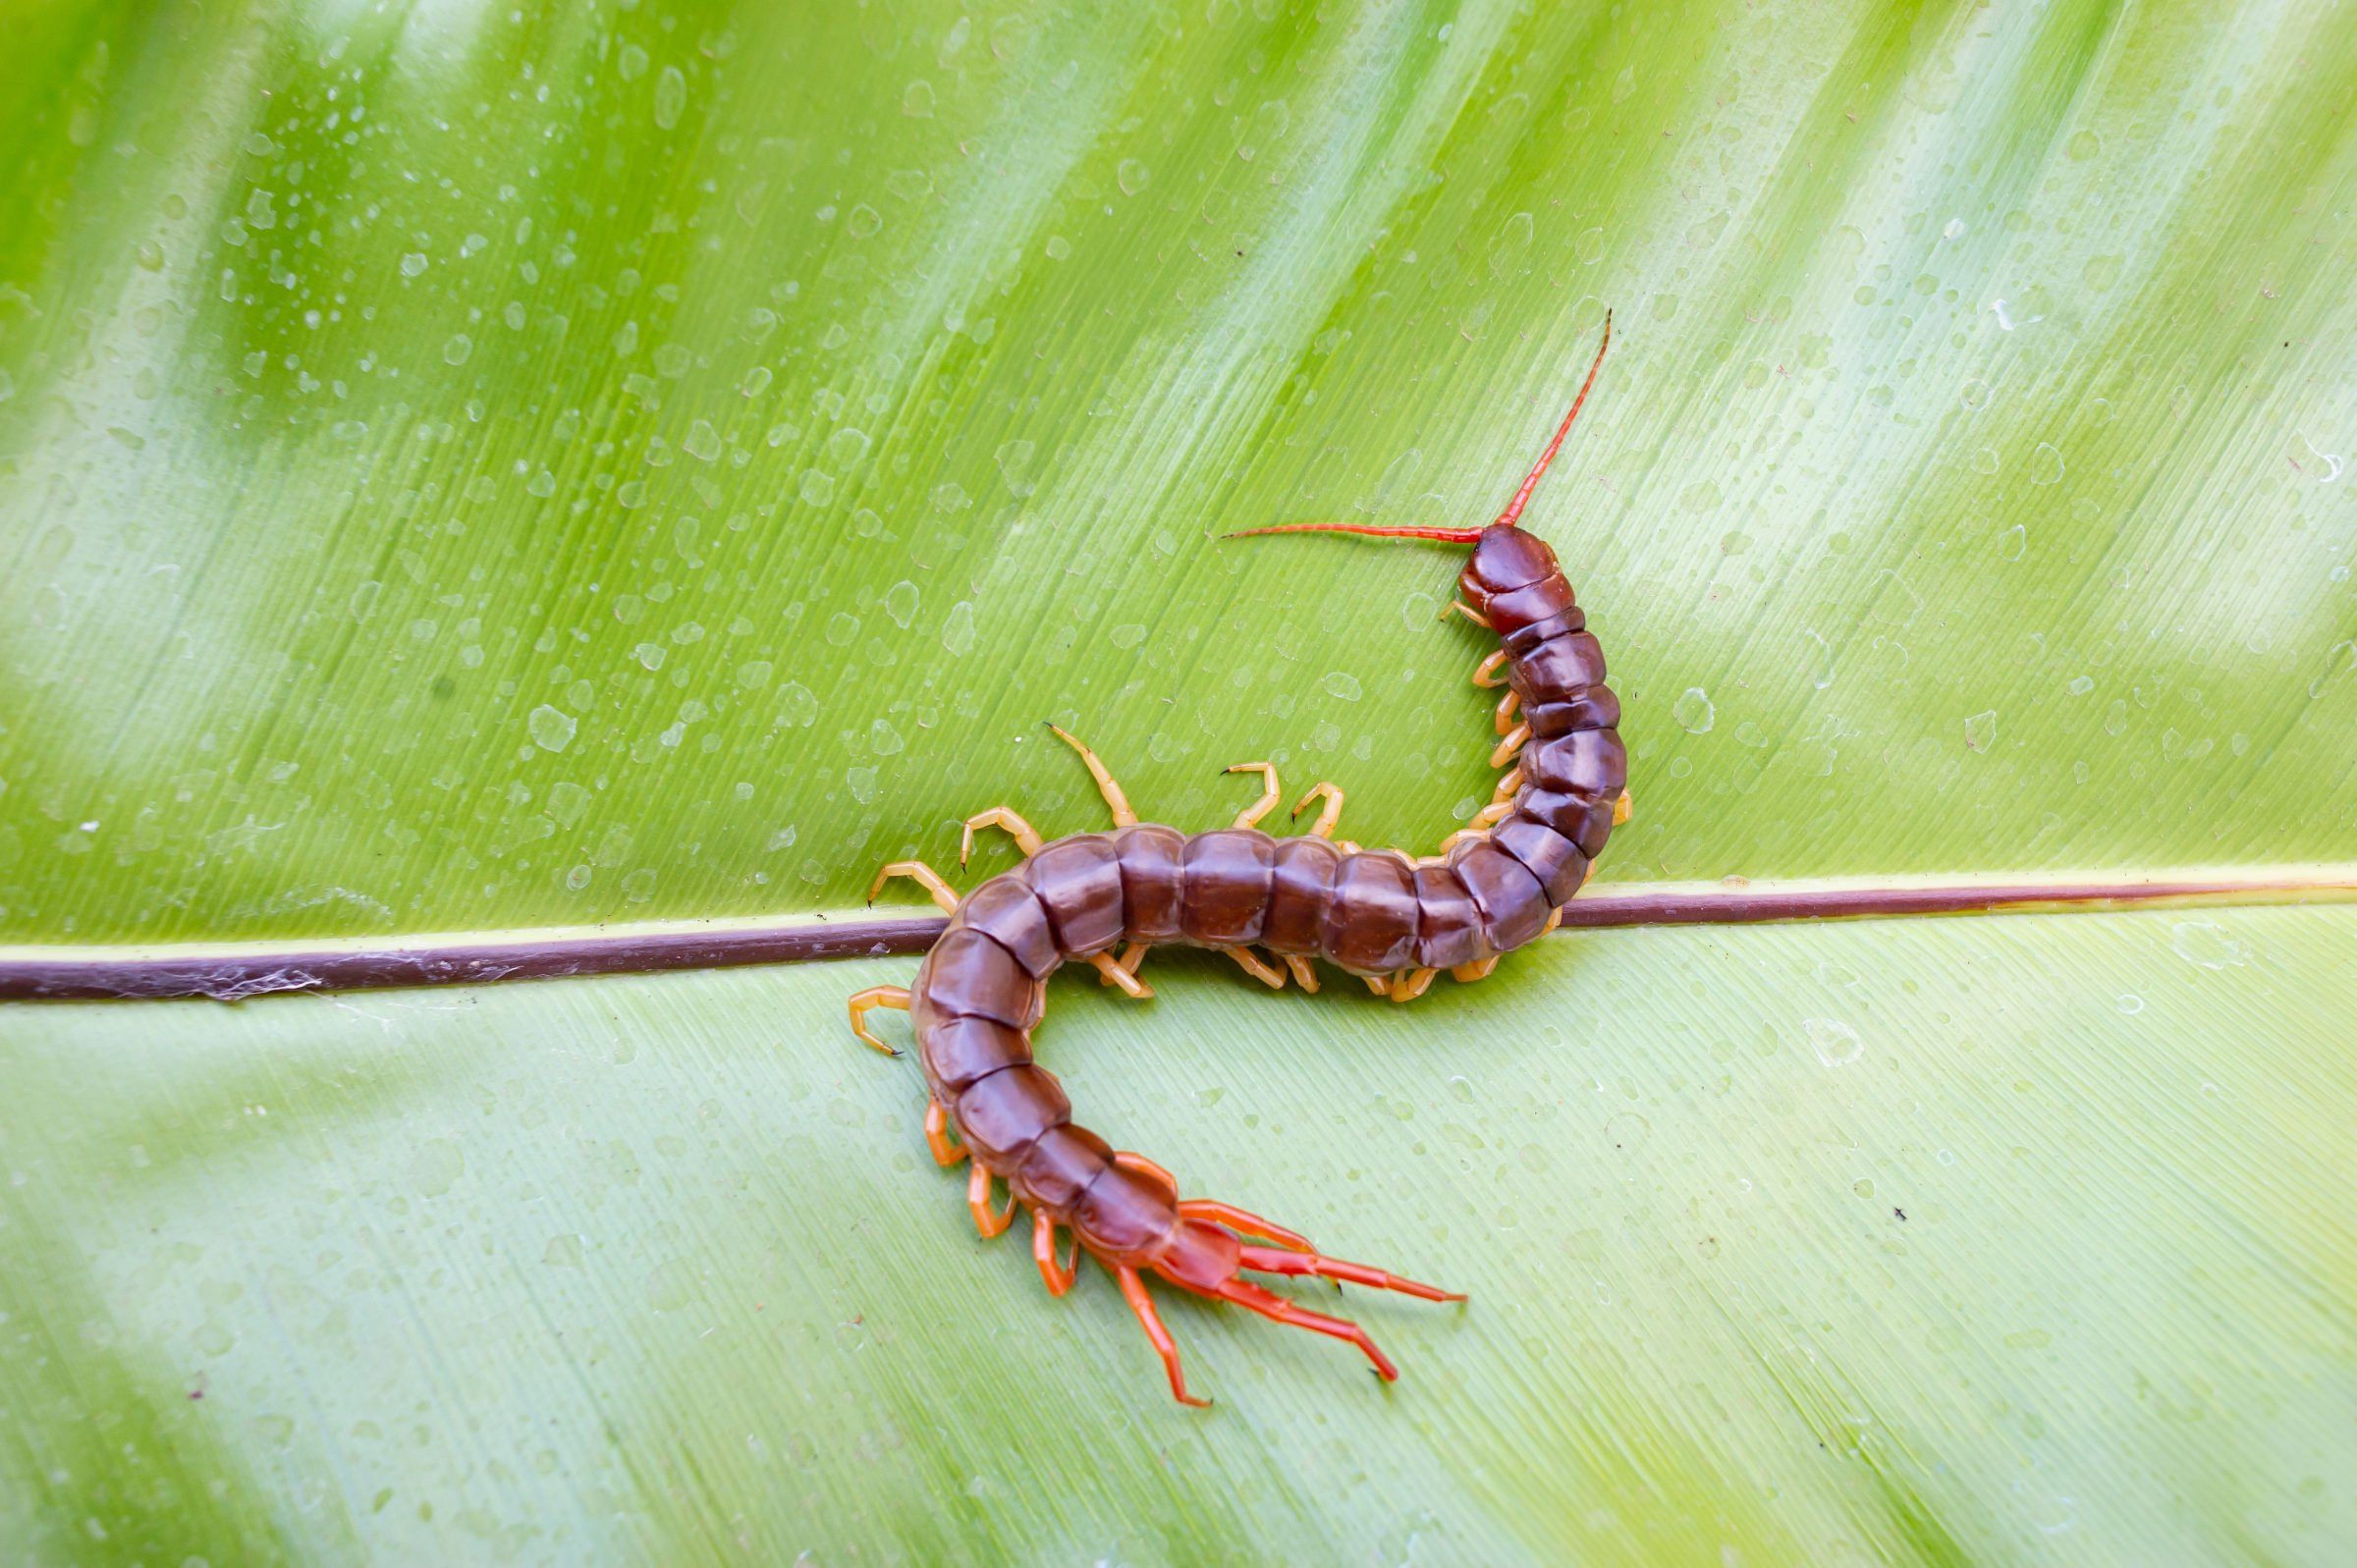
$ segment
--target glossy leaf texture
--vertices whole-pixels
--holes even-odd
[[[1263,522],[1346,518],[1479,523],[1512,492],[1616,307],[1621,344],[1532,521],[1560,547],[1616,663],[1643,810],[1606,875],[1683,878],[2339,858],[2352,806],[2344,738],[2357,714],[2348,578],[2349,22],[2309,8],[1694,9],[1664,15],[1215,5],[1201,11],[694,10],[36,13],[25,56],[41,74],[3,112],[14,176],[0,238],[6,734],[0,736],[0,932],[15,940],[372,934],[849,904],[881,853],[950,854],[956,818],[1005,799],[1052,821],[1081,801],[1038,721],[1074,726],[1122,769],[1147,813],[1197,827],[1230,797],[1216,768],[1269,755],[1344,784],[1360,838],[1427,845],[1487,794],[1462,681],[1482,639],[1435,620],[1456,559],[1428,547],[1213,537]]]
[[[113,945],[486,931],[854,907],[883,859],[956,860],[959,819],[1004,801],[1054,833],[1105,820],[1049,718],[1094,742],[1146,817],[1213,827],[1250,795],[1232,761],[1343,785],[1347,835],[1425,848],[1489,796],[1476,632],[1437,619],[1459,558],[1426,546],[1217,535],[1290,520],[1478,524],[1512,493],[1615,312],[1617,348],[1529,521],[1562,551],[1625,697],[1636,810],[1599,873],[1628,881],[2347,862],[2357,704],[2349,478],[2357,32],[2325,7],[1237,5],[974,10],[882,1],[848,7],[19,7],[0,133],[0,943]],[[840,1000],[909,961],[356,996],[0,1010],[0,1536],[40,1561],[1051,1561],[2337,1562],[2352,1520],[2350,912],[2285,908],[1566,936],[1402,1008],[1340,985],[1271,998],[1220,960],[1157,955],[1151,1004],[1058,981],[1040,1045],[1090,1125],[1337,1250],[1473,1292],[1466,1309],[1345,1296],[1406,1374],[1386,1391],[1332,1344],[1179,1301],[1167,1312],[1213,1412],[1182,1414],[1103,1274],[1050,1302],[1018,1242],[973,1244],[956,1180],[928,1163],[917,1076],[849,1039]],[[1012,863],[992,835],[965,881]]]

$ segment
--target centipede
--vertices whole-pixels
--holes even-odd
[[[977,831],[1009,833],[1023,859],[961,895],[923,861],[893,861],[876,874],[870,903],[894,877],[914,880],[950,917],[908,986],[862,989],[849,1000],[851,1032],[881,1053],[901,1054],[868,1026],[875,1008],[908,1011],[928,1094],[924,1136],[941,1166],[970,1162],[966,1199],[980,1236],[997,1238],[1028,1208],[1036,1267],[1053,1297],[1072,1288],[1083,1253],[1111,1274],[1165,1367],[1174,1398],[1193,1407],[1177,1345],[1159,1316],[1147,1278],[1356,1345],[1387,1383],[1399,1373],[1359,1324],[1316,1311],[1242,1275],[1310,1276],[1447,1303],[1465,1296],[1322,1253],[1302,1235],[1216,1198],[1184,1198],[1167,1168],[1077,1124],[1060,1081],[1032,1055],[1050,976],[1069,962],[1084,963],[1134,1000],[1154,996],[1138,972],[1153,947],[1175,946],[1219,950],[1270,989],[1319,990],[1318,963],[1338,968],[1395,1003],[1420,998],[1444,969],[1459,984],[1488,978],[1504,956],[1553,930],[1629,808],[1618,698],[1605,683],[1606,660],[1551,546],[1519,523],[1594,386],[1613,337],[1609,312],[1595,358],[1562,424],[1502,514],[1484,527],[1448,528],[1311,522],[1245,530],[1229,538],[1332,531],[1472,547],[1447,610],[1499,640],[1471,674],[1477,687],[1507,689],[1496,705],[1491,767],[1505,770],[1490,804],[1424,857],[1336,838],[1345,793],[1330,781],[1315,784],[1291,810],[1321,809],[1306,832],[1276,838],[1257,825],[1285,799],[1274,763],[1240,763],[1226,771],[1261,774],[1263,790],[1227,828],[1193,834],[1139,820],[1107,765],[1068,730],[1048,726],[1087,766],[1115,827],[1048,840],[1008,805],[966,819],[959,863],[966,865]]]

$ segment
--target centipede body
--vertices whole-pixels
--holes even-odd
[[[1114,1274],[1165,1362],[1176,1397],[1190,1403],[1175,1347],[1155,1315],[1143,1273],[1358,1344],[1387,1380],[1397,1372],[1357,1325],[1310,1311],[1237,1275],[1239,1270],[1324,1275],[1441,1300],[1449,1293],[1318,1254],[1300,1236],[1222,1203],[1180,1200],[1168,1172],[1073,1122],[1065,1091],[1031,1054],[1050,976],[1067,962],[1087,962],[1136,996],[1152,995],[1135,977],[1138,961],[1156,946],[1224,949],[1273,985],[1285,979],[1250,950],[1272,954],[1309,990],[1317,961],[1341,968],[1398,1000],[1412,1000],[1444,968],[1468,981],[1549,929],[1587,877],[1625,806],[1626,759],[1603,652],[1551,547],[1519,526],[1519,514],[1577,414],[1604,357],[1602,347],[1577,401],[1506,513],[1485,528],[1454,530],[1299,525],[1254,532],[1350,531],[1471,543],[1455,608],[1499,639],[1474,678],[1487,685],[1505,669],[1497,766],[1510,766],[1496,802],[1432,857],[1332,840],[1341,790],[1321,784],[1329,805],[1311,834],[1275,838],[1251,824],[1277,801],[1273,766],[1268,796],[1234,826],[1198,834],[1137,820],[1107,769],[1074,740],[1116,814],[1116,829],[1045,841],[1004,806],[970,821],[1014,832],[1026,859],[959,897],[930,869],[908,862],[884,869],[922,881],[952,916],[904,993],[882,987],[852,999],[853,1030],[880,1047],[863,1020],[873,1005],[907,1007],[931,1100],[928,1131],[942,1163],[970,1157],[969,1204],[985,1235],[1006,1227],[1018,1204],[1033,1214],[1035,1257],[1051,1290],[1061,1295],[1073,1275],[1055,1256],[1059,1227]],[[1005,1211],[991,1205],[994,1176],[1013,1194]]]

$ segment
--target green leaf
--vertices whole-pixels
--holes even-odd
[[[1504,503],[1565,407],[1612,307],[1617,340],[1589,407],[1532,506],[1615,661],[1637,811],[1600,869],[1606,882],[2285,866],[2347,858],[2357,623],[2348,578],[2352,34],[2341,15],[2097,8],[1208,8],[178,12],[53,5],[18,19],[0,139],[0,940],[27,947],[377,938],[848,909],[885,859],[953,860],[961,818],[1003,802],[1054,833],[1104,820],[1048,718],[1091,740],[1149,818],[1211,827],[1250,797],[1232,761],[1344,787],[1346,835],[1425,849],[1489,796],[1475,631],[1439,620],[1458,557],[1414,545],[1216,536],[1288,520],[1476,524]],[[1575,937],[1398,1010],[1354,994],[1267,998],[1218,961],[1160,955],[1149,1006],[1059,982],[1043,1045],[1092,1125],[1343,1252],[1473,1290],[1468,1309],[1350,1299],[1408,1375],[1386,1393],[1329,1344],[1180,1303],[1170,1318],[1217,1411],[1181,1416],[1105,1280],[1046,1302],[1016,1245],[977,1249],[917,1130],[917,1079],[849,1041],[840,998],[907,962],[258,1002],[9,1010],[0,1522],[45,1560],[817,1556],[1762,1561],[2248,1558],[2325,1561],[2350,1533],[2345,911],[2284,909]]]

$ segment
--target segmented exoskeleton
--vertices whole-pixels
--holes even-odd
[[[1177,1351],[1142,1281],[1143,1271],[1287,1323],[1356,1342],[1387,1381],[1398,1372],[1358,1325],[1311,1311],[1237,1275],[1241,1270],[1335,1278],[1443,1301],[1464,1298],[1364,1266],[1323,1257],[1303,1238],[1225,1203],[1181,1199],[1169,1172],[1072,1123],[1068,1097],[1030,1053],[1050,975],[1069,959],[1087,962],[1135,998],[1153,994],[1135,976],[1145,951],[1162,944],[1220,948],[1273,988],[1286,977],[1250,949],[1275,954],[1305,990],[1317,990],[1314,959],[1336,964],[1398,1002],[1420,996],[1442,968],[1465,982],[1485,977],[1503,954],[1552,929],[1627,809],[1618,701],[1603,683],[1605,659],[1549,546],[1516,524],[1592,386],[1610,340],[1610,316],[1595,363],[1556,436],[1501,517],[1485,528],[1446,529],[1306,524],[1251,532],[1340,531],[1472,544],[1453,610],[1500,636],[1501,647],[1474,671],[1476,684],[1509,688],[1498,707],[1494,767],[1509,767],[1492,805],[1426,858],[1333,840],[1343,792],[1322,782],[1292,811],[1325,801],[1307,836],[1274,838],[1253,825],[1281,801],[1276,767],[1255,762],[1228,770],[1262,772],[1266,789],[1228,829],[1194,835],[1139,821],[1103,763],[1068,733],[1112,808],[1117,829],[1045,842],[1014,810],[999,806],[966,822],[961,866],[976,828],[999,827],[1016,838],[1026,861],[960,897],[922,862],[884,866],[869,896],[894,875],[916,879],[952,917],[907,990],[875,987],[850,1000],[853,1032],[883,1052],[865,1017],[876,1006],[910,1010],[930,1096],[926,1136],[941,1164],[971,1157],[968,1205],[984,1237],[1005,1231],[1018,1202],[1032,1208],[1035,1260],[1052,1294],[1065,1293],[1083,1249],[1112,1272],[1166,1365],[1175,1396],[1191,1405]],[[1057,1226],[1072,1231],[1076,1250],[1059,1261]],[[992,1206],[994,1176],[1012,1189],[1005,1209]]]

